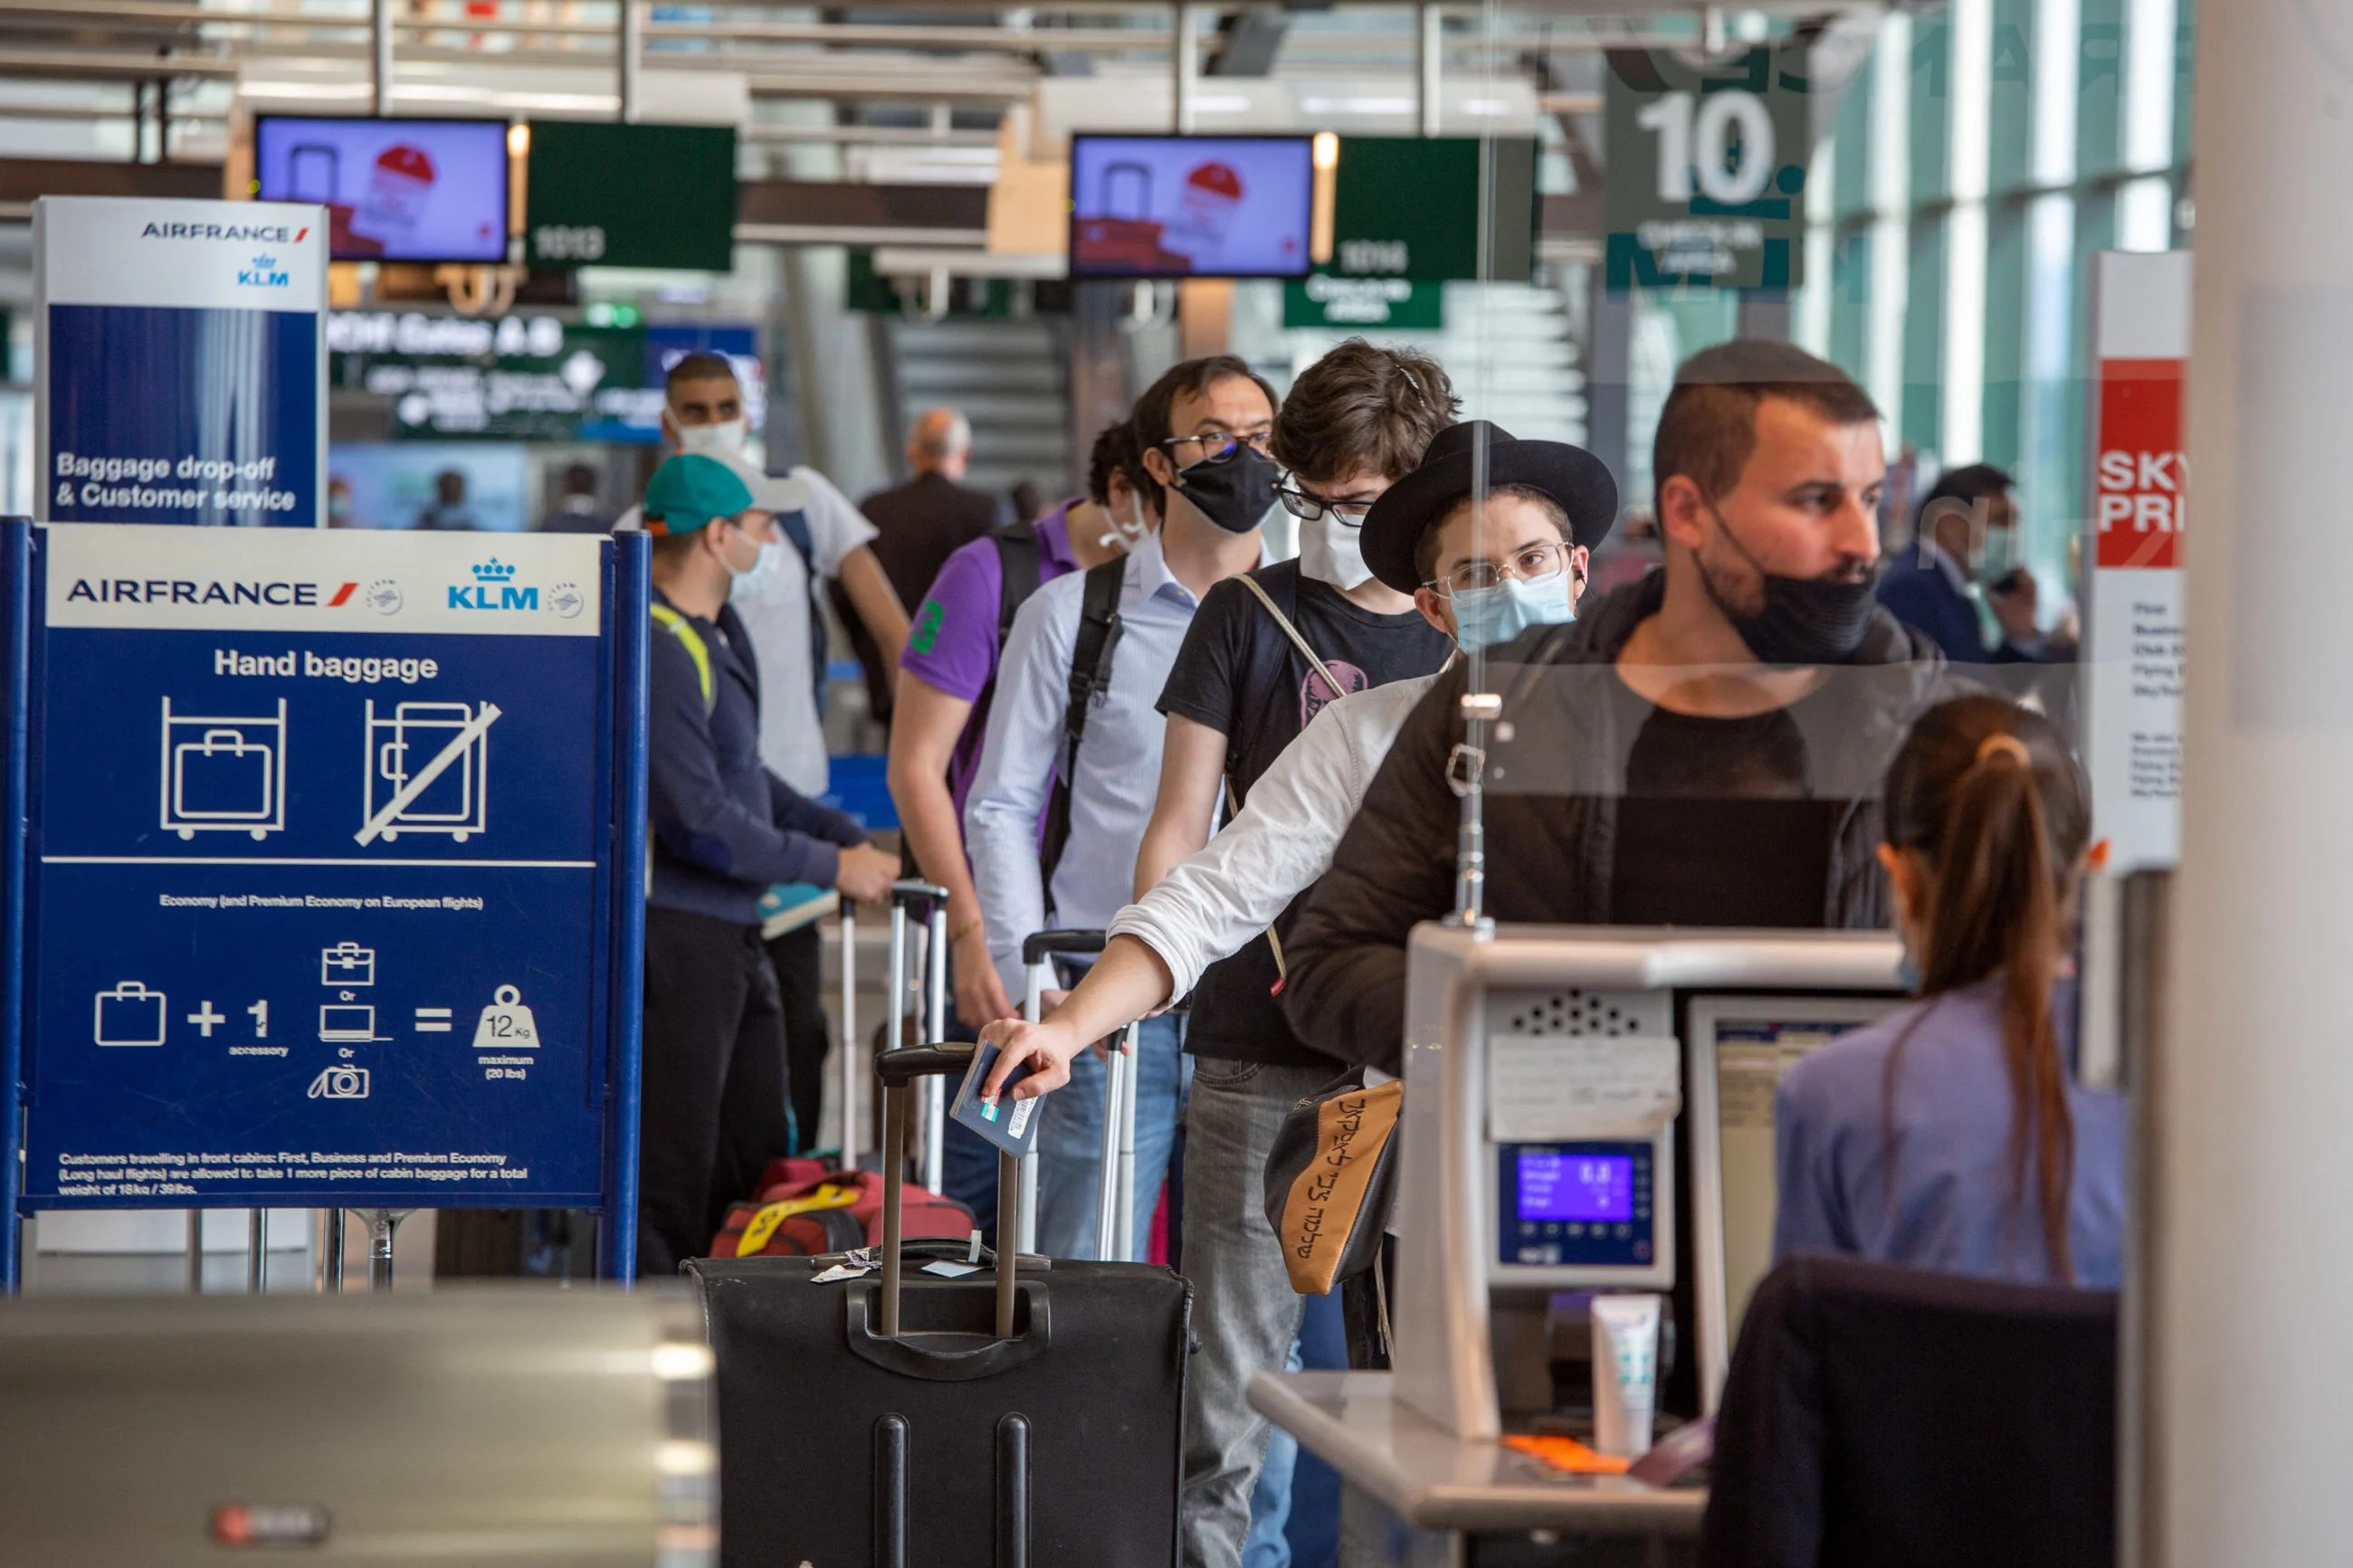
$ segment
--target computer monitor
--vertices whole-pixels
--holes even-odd
[[[509,128],[505,121],[384,119],[263,116],[255,122],[254,191],[259,200],[317,203],[329,210],[332,259],[496,264],[507,258],[509,225]]]
[[[1815,1047],[1905,1005],[1905,997],[1783,995],[1696,996],[1688,1004],[1685,1086],[1692,1142],[1693,1276],[1698,1321],[1700,1385],[1704,1413],[1714,1415],[1728,1368],[1732,1344],[1750,1296],[1771,1265],[1777,1206],[1775,1098],[1783,1072]]]
[[[1311,138],[1304,136],[1169,136],[1078,134],[1071,137],[1070,270],[1072,278],[1302,277],[1309,271],[1314,183]]]

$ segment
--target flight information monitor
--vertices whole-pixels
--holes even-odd
[[[1783,1074],[1811,1050],[1904,1005],[1903,997],[1702,996],[1690,1003],[1686,1083],[1691,1121],[1694,1255],[1702,1392],[1705,1411],[1713,1415],[1728,1367],[1732,1343],[1751,1294],[1771,1267],[1777,1202],[1775,1097]]]
[[[1310,137],[1212,137],[1077,135],[1071,138],[1070,271],[1073,278],[1304,277],[1309,270],[1314,176]]]
[[[257,121],[254,149],[255,194],[259,200],[321,204],[330,210],[332,259],[490,264],[506,261],[509,232],[508,125],[502,121],[267,117]]]

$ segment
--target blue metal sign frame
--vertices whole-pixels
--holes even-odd
[[[645,881],[649,548],[643,537],[530,543],[483,537],[268,533],[328,584],[286,570],[227,611],[209,557],[263,548],[208,531],[36,525],[0,520],[0,1292],[17,1288],[22,1216],[51,1208],[342,1207],[583,1207],[599,1212],[599,1272],[624,1281],[634,1272]],[[142,581],[98,576],[76,562],[129,560]]]

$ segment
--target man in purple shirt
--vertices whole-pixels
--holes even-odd
[[[1004,573],[1010,550],[994,534],[971,542],[950,555],[912,617],[911,634],[902,661],[886,776],[906,841],[923,877],[948,890],[946,912],[958,1016],[972,1029],[1015,1014],[990,959],[962,837],[964,803],[977,767],[1005,625],[1010,619]],[[1132,426],[1124,420],[1101,432],[1091,453],[1088,496],[1066,502],[1032,522],[1037,583],[1011,584],[1015,605],[1042,582],[1098,563],[1130,548],[1157,524],[1157,487],[1141,474]]]

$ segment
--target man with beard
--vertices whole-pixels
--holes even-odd
[[[1409,721],[1293,931],[1283,1005],[1301,1038],[1330,1054],[1398,1071],[1405,1002],[1404,949],[1413,924],[1454,908],[1460,801],[1449,773],[1462,767],[1464,692],[1488,690],[1502,700],[1485,752],[1486,913],[1502,921],[1765,928],[1883,928],[1890,918],[1885,884],[1873,852],[1882,834],[1874,784],[1911,721],[1939,692],[1945,666],[1934,644],[1876,605],[1877,506],[1886,470],[1876,408],[1838,368],[1785,343],[1740,341],[1706,350],[1684,363],[1662,411],[1653,453],[1663,569],[1585,605],[1575,624],[1537,627],[1487,653],[1484,671],[1461,665],[1442,678]]]

